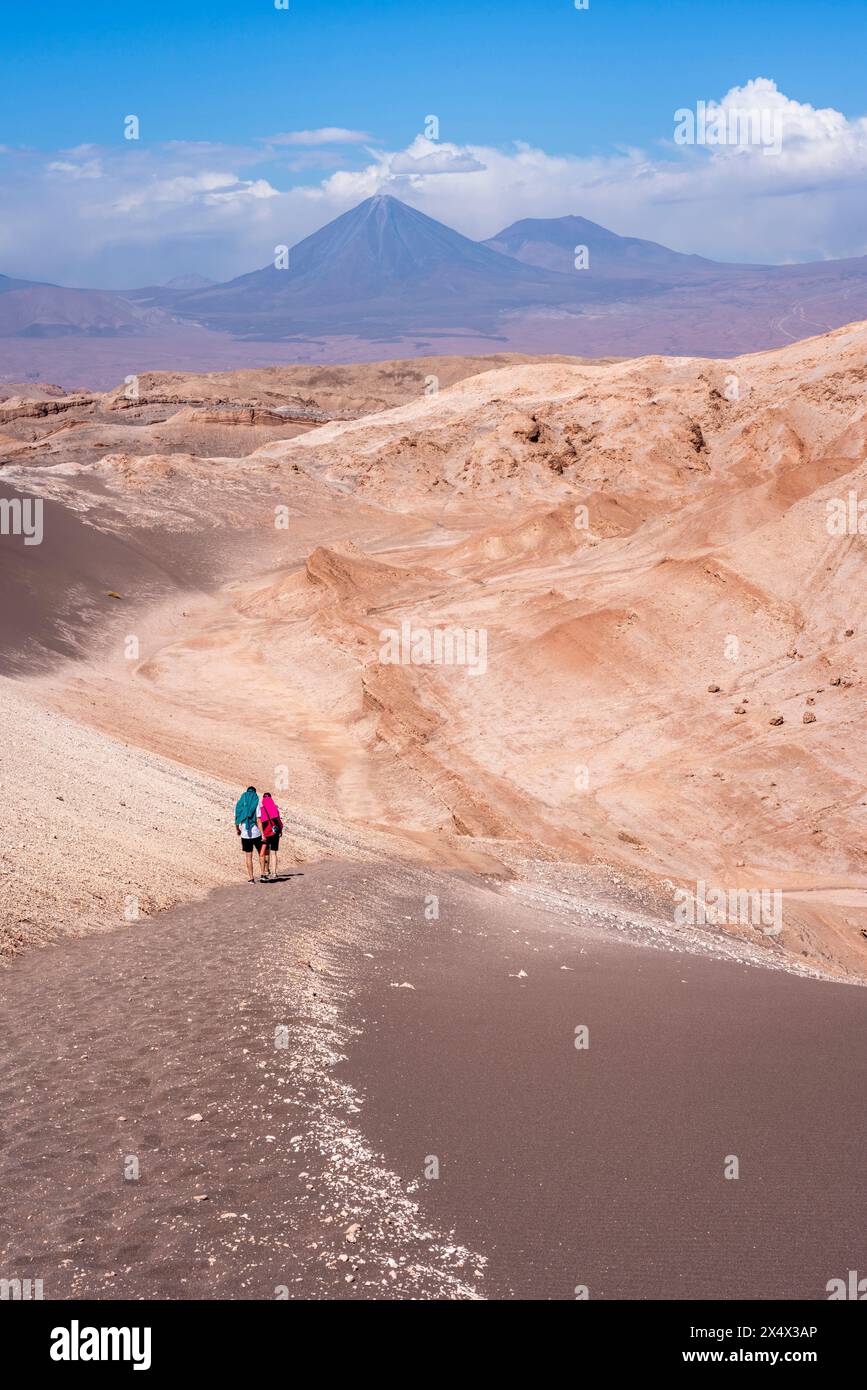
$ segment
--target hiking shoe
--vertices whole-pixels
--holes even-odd
[[[270,875],[266,873],[260,874],[260,881],[264,882],[269,881]]]

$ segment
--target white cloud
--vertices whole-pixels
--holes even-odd
[[[250,181],[240,181],[229,187],[213,191],[208,196],[208,200],[212,202],[245,201],[253,199],[262,199],[273,198],[281,196],[278,190],[272,187],[266,179],[258,179]]]
[[[48,172],[63,175],[73,179],[96,179],[102,177],[102,163],[97,159],[77,163],[67,160],[63,160],[51,162],[47,165]]]
[[[475,155],[461,150],[458,146],[433,142],[419,135],[406,150],[389,157],[389,170],[392,175],[428,175],[472,173],[482,171],[485,166]]]
[[[114,206],[118,212],[126,213],[158,203],[183,204],[195,203],[207,196],[237,188],[238,181],[235,175],[227,172],[204,171],[195,175],[181,175],[168,179],[151,179],[118,199]]]
[[[275,244],[291,245],[369,195],[386,190],[474,238],[488,237],[518,218],[581,214],[614,230],[724,260],[781,261],[867,254],[867,203],[863,191],[867,162],[867,120],[792,100],[764,77],[727,92],[716,104],[727,110],[753,107],[780,115],[784,138],[774,158],[757,147],[675,145],[675,116],[654,150],[621,149],[604,156],[554,155],[521,141],[507,148],[439,143],[418,136],[403,151],[366,146],[354,168],[345,150],[336,169],[331,136],[348,134],[340,128],[288,133],[281,141],[250,146],[181,141],[159,146],[129,144],[55,151],[49,158],[34,151],[0,152],[3,207],[0,213],[0,272],[62,283],[121,287],[160,281],[192,271],[220,280],[269,263]],[[324,143],[318,181],[279,188],[296,158],[309,175],[314,136]],[[368,139],[362,132],[348,132],[354,147]]]
[[[783,144],[788,147],[790,157],[797,153],[795,146],[800,145],[802,150],[812,146],[814,152],[821,147],[851,148],[867,135],[867,124],[864,119],[850,125],[845,116],[831,108],[817,109],[807,103],[800,103],[785,96],[771,79],[756,78],[739,88],[732,88],[718,104],[722,110],[750,110],[767,111],[779,116],[783,134]]]
[[[318,146],[334,144],[367,143],[372,137],[366,132],[336,127],[325,127],[319,129],[280,133],[265,138],[265,143],[280,146]]]

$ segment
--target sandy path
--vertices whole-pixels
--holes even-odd
[[[66,942],[11,962],[0,977],[3,1037],[0,1268],[6,1277],[43,1278],[46,1297],[174,1298],[377,1297],[572,1296],[575,1284],[588,1283],[593,1297],[823,1297],[826,1280],[857,1266],[864,1205],[860,1155],[867,993],[861,988],[811,981],[682,952],[618,944],[590,924],[521,906],[504,886],[427,870],[324,862],[278,885],[230,888],[109,937]],[[741,1159],[737,1183],[721,1176],[728,1153]],[[590,1026],[590,1049],[573,1048],[575,1026]],[[432,1156],[440,1161],[439,1181],[426,1177]],[[139,1179],[124,1177],[133,1156]]]
[[[274,1298],[282,1285],[295,1297],[386,1296],[473,1297],[466,1257],[418,1218],[401,1182],[370,1155],[351,1128],[355,1104],[343,1084],[330,1086],[327,1050],[335,1041],[317,970],[307,963],[317,932],[328,926],[324,898],[346,923],[352,913],[354,883],[345,870],[341,892],[333,892],[330,867],[319,865],[274,885],[219,890],[206,902],[164,913],[157,923],[28,954],[7,967],[0,979],[3,1055],[0,1088],[3,1134],[0,1179],[5,1201],[0,1236],[0,1269],[14,1277],[44,1279],[45,1298]],[[365,1249],[359,1253],[343,1233],[358,1218],[366,1219]],[[378,1231],[360,1206],[377,1209]],[[328,1115],[341,1111],[336,1137]]]
[[[428,1183],[433,1219],[456,1227],[464,1242],[488,1256],[485,1290],[488,1298],[571,1299],[579,1283],[602,1299],[822,1299],[829,1279],[859,1265],[867,1203],[863,1186],[863,1097],[867,1075],[867,991],[667,949],[633,949],[544,914],[513,913],[494,895],[472,894],[472,916],[460,896],[445,890],[438,931],[422,933],[395,953],[390,977],[414,984],[412,993],[369,985],[358,1002],[367,1022],[345,1071],[368,1096],[364,1126],[373,1145],[389,1142],[390,1162],[412,1169],[421,1153],[440,1156],[440,1181]],[[589,1028],[589,1048],[577,1052],[573,1039],[577,1025]],[[740,1164],[738,1180],[724,1178],[724,1163],[733,1154]]]

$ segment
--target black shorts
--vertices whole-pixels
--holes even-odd
[[[261,847],[262,841],[260,837],[252,838],[248,838],[241,836],[241,848],[244,853],[248,853],[254,850],[258,851]]]
[[[268,850],[276,853],[279,849],[280,839],[281,838],[280,831],[269,836],[265,837],[265,845]]]

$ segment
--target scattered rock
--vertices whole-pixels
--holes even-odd
[[[770,719],[769,723],[773,726],[779,726],[784,724],[784,717],[780,715],[776,715]]]
[[[809,710],[804,712],[803,717],[803,724],[810,724],[816,721],[816,714]]]
[[[712,684],[708,686],[708,693],[719,693],[721,688],[718,684]]]

